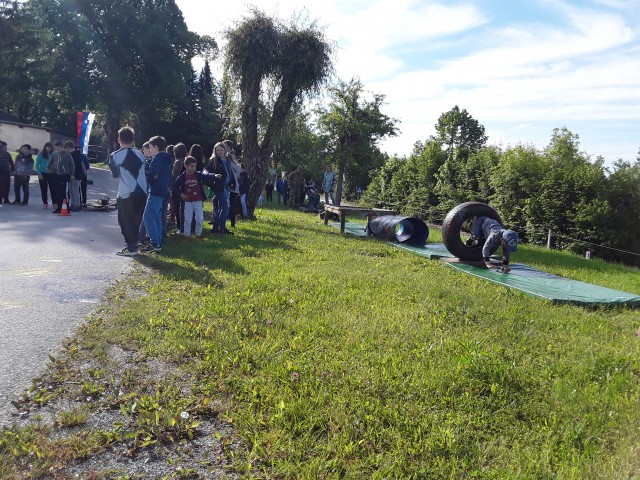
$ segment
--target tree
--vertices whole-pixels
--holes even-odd
[[[212,150],[214,144],[223,139],[223,132],[225,120],[222,114],[222,98],[219,84],[212,76],[208,60],[199,77],[198,122],[199,137],[198,142],[204,147],[206,151]]]
[[[605,185],[605,177],[602,160],[592,163],[588,155],[579,150],[579,137],[564,127],[554,129],[550,142],[543,154],[546,159],[547,168],[539,178],[539,191],[528,200],[528,221],[532,234],[535,227],[542,236],[549,228],[558,236],[558,245],[565,247],[573,247],[571,237],[596,243],[602,240],[603,229],[601,226],[604,219],[606,208],[602,203]]]
[[[485,128],[464,109],[461,110],[456,104],[450,111],[441,114],[435,126],[437,134],[437,138],[442,144],[447,146],[448,158],[452,160],[457,151],[459,156],[468,157],[469,153],[478,151],[485,146],[488,138],[485,134]]]
[[[214,95],[213,78],[209,62],[208,60],[205,60],[205,64],[200,74],[199,81],[199,94],[200,98],[204,98],[207,95]]]
[[[395,156],[386,160],[384,164],[376,170],[371,173],[371,180],[363,196],[364,201],[377,207],[396,209],[401,200],[405,198],[404,191],[402,195],[396,195],[396,191],[392,186],[392,182],[399,178],[407,164],[406,160]]]
[[[614,163],[614,171],[608,176],[605,196],[609,206],[607,225],[603,229],[608,235],[607,245],[618,249],[630,251],[637,255],[625,254],[611,250],[596,251],[598,255],[640,265],[640,237],[637,232],[640,221],[640,157],[634,163],[620,160]]]
[[[479,152],[485,145],[487,140],[484,127],[468,113],[466,109],[460,110],[457,105],[451,110],[444,113],[440,116],[435,126],[437,134],[436,139],[441,145],[446,146],[447,160],[441,167],[438,173],[437,191],[445,208],[450,208],[464,201],[468,201],[476,195],[469,195],[477,192],[469,191],[468,170],[468,163],[470,156]],[[482,156],[481,160],[490,160]]]
[[[43,125],[60,130],[73,132],[73,123],[75,119],[64,119],[52,98],[47,93],[53,65],[46,48],[48,33],[46,29],[42,29],[38,18],[34,16],[30,3],[11,1],[0,1],[0,52],[0,70],[2,77],[0,84],[0,109],[22,122],[37,125]]]
[[[546,240],[546,232],[532,221],[531,207],[532,199],[540,195],[542,182],[550,168],[550,161],[532,145],[518,145],[506,149],[503,153],[500,161],[492,171],[491,182],[494,192],[490,199],[492,205],[500,214],[502,219],[509,228],[516,230],[521,236],[529,241],[541,243]]]
[[[384,101],[384,95],[374,94],[372,99],[364,98],[363,84],[358,80],[352,79],[349,83],[341,81],[335,86],[330,89],[331,100],[328,106],[320,109],[320,115],[319,126],[327,141],[329,151],[338,165],[336,199],[339,205],[342,193],[345,171],[354,176],[358,171],[366,170],[367,174],[382,165],[385,161],[376,145],[378,141],[387,136],[397,135],[396,125],[397,121],[383,114],[380,109]],[[372,159],[377,161],[373,164],[370,163]]]
[[[174,119],[179,108],[176,100],[186,96],[192,71],[190,61],[197,54],[211,55],[215,50],[215,42],[209,37],[200,37],[188,30],[181,13],[174,0],[88,0],[81,2],[70,0],[31,0],[34,12],[49,29],[51,40],[48,53],[55,66],[49,93],[70,113],[89,105],[91,109],[105,116],[105,128],[109,149],[116,148],[116,134],[123,118],[129,117],[132,113],[145,120],[152,119],[169,122]]]
[[[276,142],[273,153],[273,158],[281,170],[289,172],[301,165],[305,172],[305,178],[313,179],[318,185],[323,176],[325,161],[324,144],[320,135],[314,130],[310,112],[306,110],[301,102],[295,102],[286,120],[282,130]]]
[[[317,92],[326,81],[332,69],[330,46],[315,23],[307,24],[293,21],[287,25],[253,8],[249,15],[226,32],[227,44],[225,54],[225,68],[231,81],[239,93],[239,108],[243,150],[243,157],[251,182],[250,190],[247,196],[249,213],[253,214],[257,200],[263,189],[268,176],[269,162],[277,139],[284,126],[286,118],[294,102],[304,94]],[[260,100],[269,85],[274,93],[273,103],[266,114],[268,119],[264,131],[259,130],[259,115],[261,107],[267,104]]]

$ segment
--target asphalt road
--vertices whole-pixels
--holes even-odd
[[[39,374],[47,362],[49,354],[56,354],[60,349],[62,340],[72,335],[85,318],[100,304],[107,289],[114,281],[129,272],[133,264],[131,258],[115,256],[115,252],[123,247],[124,243],[117,221],[117,212],[113,208],[108,211],[90,210],[72,213],[70,217],[62,217],[42,208],[37,176],[32,176],[30,186],[29,206],[0,205],[0,426],[10,424],[16,411],[9,402],[31,385],[31,379]],[[89,177],[95,184],[88,186],[88,202],[104,195],[115,198],[118,184],[107,170],[90,169]],[[13,182],[9,199],[13,200]]]

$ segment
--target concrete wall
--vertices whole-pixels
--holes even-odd
[[[32,148],[40,150],[46,142],[54,142],[58,140],[64,141],[69,140],[76,141],[76,139],[70,136],[42,127],[29,126],[29,125],[10,122],[6,122],[0,121],[0,139],[8,143],[7,147],[8,151],[13,152],[17,151],[22,144],[30,144]]]

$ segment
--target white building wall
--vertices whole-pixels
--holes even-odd
[[[7,142],[7,147],[8,151],[13,152],[18,151],[19,147],[24,144],[29,144],[32,148],[40,150],[46,142],[60,140],[64,141],[69,140],[76,141],[72,137],[44,128],[35,127],[27,125],[10,123],[0,121],[0,140]]]

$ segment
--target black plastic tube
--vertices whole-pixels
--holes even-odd
[[[412,245],[423,246],[427,241],[429,234],[428,226],[421,219],[413,217],[389,216],[381,216],[377,217],[372,217],[368,225],[368,229],[369,233],[378,238],[390,241],[395,241]]]

